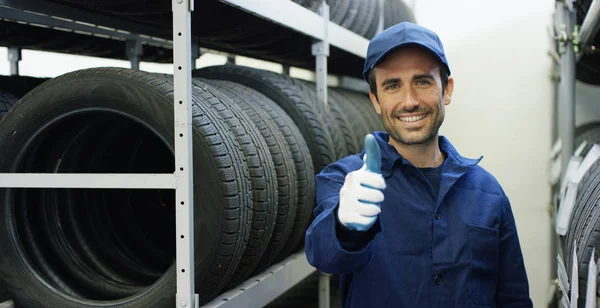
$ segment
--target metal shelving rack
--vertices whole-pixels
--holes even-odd
[[[194,240],[193,217],[202,213],[193,213],[193,178],[191,109],[192,103],[191,71],[195,68],[193,62],[198,56],[198,48],[192,40],[191,20],[194,9],[202,9],[201,2],[192,0],[172,0],[173,26],[172,41],[151,35],[155,29],[61,5],[33,0],[0,0],[0,20],[13,21],[52,29],[127,41],[128,57],[134,69],[139,67],[139,47],[144,44],[173,49],[174,101],[174,118],[175,142],[175,172],[166,174],[78,174],[12,173],[0,173],[0,188],[47,188],[174,189],[176,193],[176,257],[177,279],[176,307],[199,307],[194,284]],[[314,38],[312,53],[315,58],[316,83],[319,99],[327,105],[327,60],[330,44],[362,58],[366,56],[368,40],[330,21],[328,5],[323,1],[319,15],[289,0],[254,1],[250,0],[218,0]],[[303,253],[297,253],[247,281],[235,289],[226,291],[204,307],[238,307],[243,303],[259,306],[265,305],[315,271],[308,263]],[[11,73],[18,74],[19,50],[12,52]],[[329,307],[328,293],[321,292],[320,307]],[[325,274],[320,281],[323,291],[328,291],[328,279]],[[342,83],[352,84],[353,79],[343,78]],[[380,31],[382,22],[380,15]]]
[[[568,180],[568,167],[572,157],[577,154],[575,141],[576,75],[576,65],[585,51],[593,48],[593,41],[600,28],[600,0],[593,0],[583,21],[578,26],[576,11],[574,7],[575,0],[557,0],[553,17],[552,34],[556,44],[556,50],[551,50],[550,54],[554,60],[554,70],[551,75],[551,79],[554,85],[554,98],[552,140],[555,144],[551,156],[555,158],[553,165],[554,180],[559,182]],[[560,236],[553,225],[552,232],[552,254],[551,271],[556,273],[558,265],[556,255],[564,256],[573,252],[563,251]],[[562,218],[558,216],[557,204],[558,200],[554,199],[550,211],[553,224],[560,224]],[[555,292],[560,292],[559,279],[558,274],[553,280],[551,285]]]

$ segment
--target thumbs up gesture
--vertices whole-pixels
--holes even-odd
[[[381,173],[381,154],[379,146],[373,135],[369,134],[365,137],[365,154],[363,158],[364,163],[361,169],[348,173],[345,178],[345,181],[340,191],[340,202],[338,210],[338,219],[340,223],[350,230],[365,231],[371,228],[377,218],[381,210],[379,205],[384,199],[384,195],[382,191],[386,186],[385,181]]]

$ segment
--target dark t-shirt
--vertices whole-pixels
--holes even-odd
[[[442,168],[444,164],[442,164],[438,167],[430,168],[419,168],[419,169],[424,175],[432,186],[436,195],[438,194],[440,182],[441,180]]]

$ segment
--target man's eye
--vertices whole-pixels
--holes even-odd
[[[390,90],[398,88],[398,85],[394,84],[392,84],[387,86],[386,87],[385,89],[387,90]]]
[[[417,83],[417,85],[428,85],[431,83],[427,80],[418,80]]]

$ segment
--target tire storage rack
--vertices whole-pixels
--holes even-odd
[[[318,306],[329,307],[329,275],[321,274],[308,264],[303,249],[303,234],[311,220],[314,203],[314,175],[330,162],[361,151],[365,134],[383,128],[370,103],[361,73],[369,38],[395,23],[415,20],[403,0],[272,0],[266,1],[244,0],[127,0],[0,0],[0,46],[8,46],[12,77],[0,77],[0,296],[10,296],[0,307],[285,307],[295,303],[291,290],[318,292]],[[52,78],[17,77],[21,48],[131,61],[131,69],[103,67],[80,70]],[[244,56],[283,64],[284,74],[228,64],[196,69],[195,61],[204,50]],[[139,62],[173,63],[173,75],[139,71]],[[315,71],[315,83],[289,77],[289,66]],[[337,75],[339,86],[328,86],[328,74]]]
[[[594,122],[576,125],[576,81],[594,85],[600,85],[600,54],[595,48],[600,45],[600,0],[561,0],[556,2],[552,28],[553,28],[554,48],[549,53],[553,59],[554,69],[551,76],[554,86],[554,99],[552,140],[556,142],[551,150],[550,181],[552,197],[550,209],[552,224],[552,264],[551,272],[555,273],[550,285],[552,289],[547,307],[597,307],[600,302],[600,269],[598,262],[600,243],[600,117]]]

